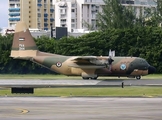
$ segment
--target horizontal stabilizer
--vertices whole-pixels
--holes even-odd
[[[31,57],[15,57],[12,59],[20,59],[27,60],[31,60],[33,58]]]

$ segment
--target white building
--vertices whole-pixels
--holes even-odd
[[[66,27],[68,28],[68,32],[77,31],[74,29],[81,29],[78,31],[82,31],[82,29],[88,30],[87,29],[84,24],[86,22],[96,27],[96,14],[97,12],[102,10],[101,7],[101,5],[105,5],[104,4],[102,0],[54,0],[55,12],[55,27]]]
[[[93,26],[93,29],[96,29],[96,16],[97,12],[102,12],[102,7],[104,4],[103,0],[54,0],[55,12],[55,27],[66,27],[68,28],[68,32],[81,31],[83,31],[88,30],[88,29],[85,24],[86,23],[91,24],[89,25]],[[124,6],[131,6],[135,7],[135,11],[137,16],[139,16],[142,8],[142,12],[144,13],[144,9],[148,7],[150,7],[154,8],[157,6],[156,2],[153,2],[157,0],[120,0],[120,1],[123,5]]]
[[[153,10],[153,9],[157,7],[157,3],[155,2],[158,0],[120,0],[122,5],[125,6],[130,6],[134,7],[134,11],[137,17],[142,13],[144,16],[146,14],[145,9],[150,8]]]

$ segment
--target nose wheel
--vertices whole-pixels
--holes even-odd
[[[141,76],[136,76],[136,79],[139,80],[141,79]]]

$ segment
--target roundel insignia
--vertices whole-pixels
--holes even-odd
[[[56,65],[57,67],[61,67],[62,65],[62,63],[61,62],[57,62]]]
[[[120,67],[121,70],[125,70],[126,69],[126,65],[125,64],[121,64]]]

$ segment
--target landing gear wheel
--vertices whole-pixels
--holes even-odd
[[[136,79],[139,80],[141,79],[141,76],[136,76]]]
[[[82,77],[82,79],[87,80],[90,78],[88,77]]]
[[[93,77],[91,79],[95,80],[99,77]]]

